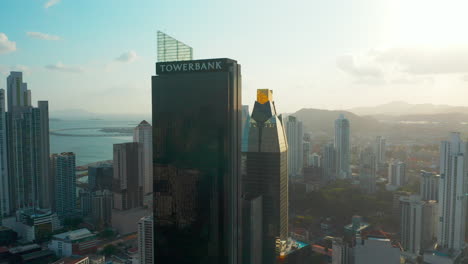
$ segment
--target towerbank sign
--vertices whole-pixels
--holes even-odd
[[[186,61],[166,62],[156,63],[156,73],[159,75],[163,74],[178,73],[204,72],[210,72],[227,71],[226,63],[226,59],[216,59],[212,60],[206,60]]]

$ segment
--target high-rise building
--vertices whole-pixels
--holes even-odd
[[[350,168],[350,124],[349,120],[345,118],[343,114],[340,114],[339,118],[335,122],[335,132],[334,145],[336,152],[336,173],[338,179],[345,179],[349,178],[351,173]]]
[[[324,179],[327,183],[331,181],[336,180],[336,152],[333,143],[327,143],[323,148],[323,155],[322,166]]]
[[[88,167],[88,181],[89,189],[92,191],[103,190],[107,189],[108,190],[112,190],[113,172],[113,166],[112,164],[104,163],[100,163],[102,164],[92,165]]]
[[[361,187],[365,192],[370,193],[374,193],[376,190],[376,157],[374,153],[371,148],[367,148],[361,152],[360,157],[360,171],[359,178]]]
[[[405,185],[407,181],[406,174],[406,164],[403,162],[397,160],[393,160],[395,161],[390,162],[388,169],[388,180],[389,184],[398,187]]]
[[[315,153],[314,153],[309,156],[310,161],[310,165],[313,167],[319,168],[322,167],[321,156],[319,154]]]
[[[241,77],[240,66],[236,61],[229,59],[202,60],[156,63],[156,75],[152,78],[154,186],[154,205],[155,231],[158,235],[154,237],[155,263],[225,263],[230,264],[239,263],[241,257],[239,253],[240,246],[239,235],[241,217],[240,206],[241,102]]]
[[[126,210],[139,207],[143,205],[143,189],[141,179],[141,163],[143,152],[140,144],[136,142],[130,142],[128,143],[114,144],[113,147],[113,190],[113,208],[119,210]]]
[[[288,116],[286,119],[285,129],[288,143],[288,174],[290,177],[293,176],[302,175],[303,159],[303,127],[302,122],[298,120],[295,116]]]
[[[262,196],[256,196],[244,195],[242,199],[242,263],[262,263],[263,249],[263,221],[262,217],[263,213],[263,201]]]
[[[91,194],[91,215],[93,222],[98,228],[102,228],[107,227],[111,225],[112,205],[112,192],[106,189],[104,190],[100,190],[96,191]]]
[[[385,163],[386,161],[386,139],[381,136],[377,136],[376,139],[374,146],[374,150],[376,158],[376,161],[377,165],[381,165]]]
[[[156,262],[154,262],[153,233],[153,215],[149,216],[146,216],[140,219],[138,223],[138,249],[140,261],[141,264],[152,264]]]
[[[0,88],[0,223],[3,216],[9,215],[10,211],[10,187],[8,173],[7,145],[7,138],[6,119],[5,96],[5,90]]]
[[[193,59],[193,49],[189,46],[158,30],[157,35],[157,46],[158,62],[184,61],[191,60]]]
[[[142,170],[141,173],[143,188],[143,193],[146,194],[152,193],[153,189],[153,166],[152,162],[153,157],[152,148],[152,127],[147,121],[143,120],[134,130],[134,142],[138,142],[141,146],[142,150],[142,157],[140,161],[141,162],[140,169]]]
[[[250,119],[249,106],[247,105],[243,105],[242,108],[242,125],[241,129],[242,133],[242,140],[241,151],[243,152],[247,152],[248,150],[248,137],[250,125]]]
[[[407,196],[400,197],[401,219],[400,225],[401,229],[401,244],[404,250],[414,255],[419,255],[421,250],[422,241],[423,221],[423,207],[424,203],[418,195],[413,195]]]
[[[420,193],[422,200],[428,201],[429,200],[433,200],[437,201],[438,199],[438,193],[440,176],[435,173],[431,172],[423,171],[423,169],[420,173],[421,177],[420,184]]]
[[[76,158],[74,153],[70,152],[66,152],[59,154],[52,154],[50,158],[51,169],[55,186],[54,190],[55,196],[53,207],[58,216],[62,219],[66,217],[73,216],[76,212]]]
[[[460,252],[465,246],[465,231],[466,221],[467,199],[467,174],[468,164],[466,164],[466,144],[461,139],[459,133],[451,133],[450,141],[442,141],[440,147],[440,172],[439,195],[439,211],[440,219],[437,239],[440,246],[444,248],[450,249],[455,252]]]
[[[263,213],[262,217],[263,221],[263,263],[271,263],[275,258],[276,237],[283,241],[287,240],[288,232],[288,154],[288,145],[283,125],[282,117],[277,115],[272,91],[267,89],[259,89],[257,92],[257,99],[252,112],[249,135],[249,146],[247,154],[247,172],[242,181],[242,189],[244,193],[253,196],[262,196],[263,202]],[[301,154],[298,158],[302,158]]]
[[[312,166],[310,156],[312,155],[311,150],[312,146],[311,142],[308,141],[304,141],[303,144],[303,162],[302,167],[308,167]]]
[[[40,101],[37,108],[31,106],[31,92],[27,88],[27,84],[23,83],[22,72],[12,72],[7,79],[7,100],[8,104],[7,123],[7,132],[8,170],[10,190],[10,210],[21,208],[50,208],[53,197],[52,181],[49,177],[48,167],[49,151],[48,103],[45,101]]]

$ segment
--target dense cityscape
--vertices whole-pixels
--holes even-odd
[[[256,264],[468,264],[468,201],[468,107],[425,105],[396,102],[370,107],[357,107],[341,110],[303,108],[293,112],[279,112],[284,97],[276,95],[275,90],[256,87],[254,91],[243,88],[247,66],[234,58],[196,58],[190,40],[180,41],[164,31],[156,31],[156,52],[155,71],[147,78],[151,80],[151,93],[144,96],[151,101],[151,112],[143,116],[103,118],[90,115],[67,119],[65,114],[50,111],[51,99],[35,101],[35,83],[29,81],[27,71],[8,69],[7,76],[0,84],[0,264],[28,263],[35,264],[157,264],[161,263]],[[46,9],[61,1],[48,1]],[[9,39],[0,31],[0,41]],[[33,36],[42,33],[28,32]]]

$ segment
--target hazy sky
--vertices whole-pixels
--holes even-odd
[[[255,99],[255,88],[268,88],[273,89],[278,110],[282,112],[292,112],[304,107],[334,109],[373,105],[399,100],[415,103],[430,103],[468,106],[468,15],[468,1],[402,0],[306,0],[302,1],[220,0],[189,1],[185,0],[0,0],[0,88],[6,88],[6,77],[10,70],[23,70],[34,100],[49,100],[51,110],[78,109],[102,113],[149,113],[151,105],[151,75],[155,75],[156,47],[156,31],[160,30],[192,46],[196,59],[230,57],[242,64],[244,104],[252,104]]]

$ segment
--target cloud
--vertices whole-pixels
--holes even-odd
[[[44,6],[46,9],[55,5],[61,2],[61,0],[50,0],[46,2]]]
[[[136,52],[132,50],[132,51],[125,52],[115,59],[117,61],[126,63],[130,63],[136,60],[138,56],[137,56]]]
[[[463,75],[465,76],[461,76],[461,80],[467,82],[468,82],[468,75]]]
[[[47,40],[61,40],[61,38],[60,36],[52,35],[44,33],[38,32],[26,32],[27,36],[38,39]]]
[[[6,34],[0,32],[0,54],[4,54],[12,52],[16,50],[16,43],[12,41],[8,40],[8,38]]]
[[[336,63],[337,67],[341,70],[347,73],[356,77],[363,78],[382,78],[383,74],[381,70],[377,67],[370,65],[358,65],[356,64],[353,56],[349,55],[344,55],[337,58]]]
[[[83,68],[75,66],[64,65],[63,63],[59,62],[58,63],[45,66],[46,69],[57,71],[75,73],[80,73],[84,71]]]
[[[416,75],[439,74],[468,73],[468,46],[436,47],[415,47],[400,47],[388,49],[380,51],[374,51],[371,56],[374,56],[374,60],[379,63],[386,64],[394,64],[398,66],[400,71]]]
[[[392,84],[403,85],[416,84],[427,83],[431,84],[434,83],[434,78],[430,77],[413,77],[405,76],[407,77],[402,77],[396,78],[390,81]]]

